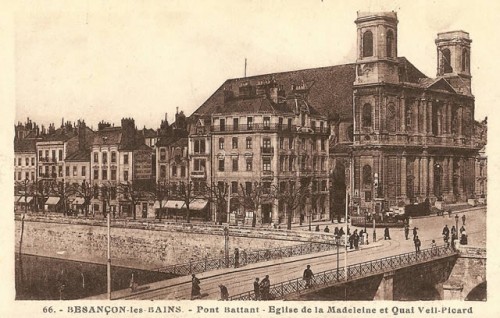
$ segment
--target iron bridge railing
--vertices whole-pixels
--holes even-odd
[[[311,281],[312,290],[326,287],[336,284],[340,284],[344,282],[390,271],[444,257],[456,254],[457,252],[446,246],[432,248],[423,250],[417,253],[415,252],[406,253],[351,265],[347,267],[347,280],[345,270],[343,267],[320,272],[315,274]],[[307,289],[311,289],[306,287],[306,281],[301,278],[298,278],[271,285],[269,292],[269,299],[282,299],[294,294],[299,294]],[[248,291],[230,297],[230,300],[255,300],[255,295],[253,291]]]
[[[248,252],[244,251],[240,251],[237,268],[250,264],[289,257],[315,253],[336,249],[336,243],[313,243],[307,243],[284,247],[269,249],[256,250]],[[233,253],[227,260],[225,257],[217,258],[207,258],[168,266],[156,269],[159,272],[169,273],[181,276],[229,267],[235,267],[235,257]]]

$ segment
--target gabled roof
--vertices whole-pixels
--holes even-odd
[[[93,140],[92,145],[119,145],[121,141],[122,132],[121,131],[121,127],[110,127],[102,129],[96,132],[95,132]]]
[[[252,85],[256,85],[260,82],[267,81],[272,77],[278,85],[282,85],[286,93],[292,93],[292,86],[307,83],[308,94],[307,103],[312,106],[320,113],[326,116],[329,114],[337,113],[343,118],[352,118],[352,107],[353,83],[355,79],[355,64],[340,65],[270,74],[254,76],[245,78],[238,78],[226,80],[194,113],[194,115],[205,115],[225,111],[223,110],[226,106],[233,111],[243,111],[248,107],[257,111],[269,111],[272,103],[267,99],[263,99],[259,102],[249,102],[245,100],[232,101],[224,103],[225,90],[229,89],[234,91],[238,90],[239,86],[249,82]]]
[[[36,141],[38,140],[32,139],[15,139],[14,142],[14,152],[17,153],[28,153],[26,152],[36,153]]]
[[[65,158],[65,161],[78,162],[90,162],[91,153],[89,150],[85,149],[86,150],[78,150],[75,152],[69,155]]]
[[[162,146],[164,147],[169,146],[173,144],[180,139],[181,139],[181,137],[173,136],[162,136],[164,137],[160,137],[160,138],[156,144],[156,147]]]
[[[77,129],[67,130],[62,128],[58,128],[54,133],[43,135],[40,141],[38,142],[44,142],[59,141],[64,142],[68,140],[77,135]]]
[[[439,78],[432,79],[430,78],[420,79],[419,83],[421,87],[428,89],[441,90],[446,91],[452,93],[457,93],[456,89],[444,78],[442,77],[437,77]]]

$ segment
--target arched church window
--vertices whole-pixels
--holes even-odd
[[[467,72],[469,69],[469,63],[470,59],[468,50],[466,49],[465,48],[462,52],[461,70],[464,72]]]
[[[451,65],[451,53],[449,49],[444,49],[442,50],[443,68],[443,72],[446,73],[452,73],[453,71],[453,69]]]
[[[371,187],[372,183],[372,171],[371,166],[367,164],[363,168],[363,185],[366,189],[367,188]]]
[[[387,130],[391,132],[397,131],[396,130],[396,109],[394,103],[389,103],[387,107]]]
[[[373,56],[373,35],[371,31],[368,31],[364,32],[362,41],[363,45],[363,55],[361,56],[366,57]]]
[[[362,126],[365,127],[371,127],[372,123],[372,108],[370,104],[369,103],[365,103],[367,104],[364,104],[362,112]]]
[[[392,30],[388,30],[386,37],[386,56],[389,57],[393,57],[393,51],[394,39],[394,35]]]

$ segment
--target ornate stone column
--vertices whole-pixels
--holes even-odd
[[[403,152],[401,160],[401,195],[405,200],[406,196],[406,179],[407,175],[406,166],[406,156],[407,156],[406,152]]]
[[[400,128],[402,132],[405,132],[406,130],[406,112],[405,103],[405,99],[406,98],[403,97],[399,98],[400,110],[401,125]]]
[[[421,185],[422,191],[422,195],[427,196],[428,196],[429,192],[428,191],[428,184],[427,180],[428,170],[428,156],[427,152],[424,151],[423,157],[422,160],[422,180]]]
[[[434,159],[431,155],[431,157],[429,157],[428,176],[428,182],[429,196],[434,196]]]
[[[421,133],[425,135],[427,135],[427,104],[425,99],[422,99],[421,102],[423,117],[423,128],[421,129]]]

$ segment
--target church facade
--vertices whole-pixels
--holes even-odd
[[[471,40],[467,32],[461,31],[438,33],[436,41],[437,76],[433,78],[426,77],[405,59],[397,57],[397,17],[395,12],[376,14],[359,12],[356,20],[358,45],[356,65],[356,76],[353,86],[354,139],[352,144],[353,198],[362,208],[368,208],[377,200],[389,205],[400,205],[428,200],[432,203],[436,201],[455,202],[471,198],[475,192],[475,162],[478,151],[482,146],[474,137],[474,98],[471,91],[470,54]],[[375,207],[382,207],[376,202]]]

